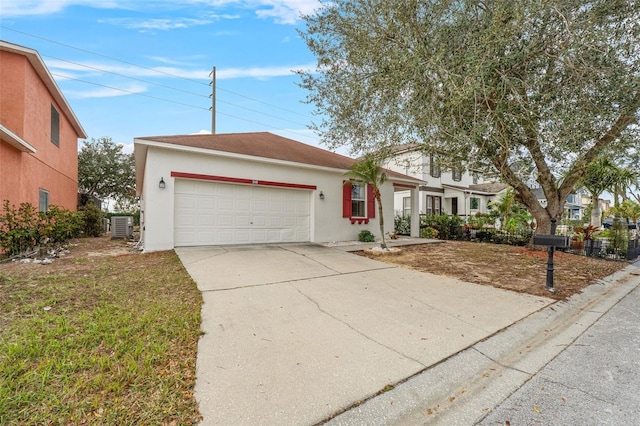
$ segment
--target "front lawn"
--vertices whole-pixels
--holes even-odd
[[[548,255],[546,251],[533,251],[528,248],[497,244],[459,241],[445,241],[437,243],[402,247],[400,254],[389,256],[371,256],[378,260],[392,264],[438,275],[448,276],[472,283],[492,286],[513,291],[559,299],[563,299],[581,291],[586,287],[609,275],[627,266],[628,262],[606,260],[569,254],[557,251],[554,257],[554,282],[556,291],[552,293],[546,290],[546,275]],[[368,255],[362,251],[361,255]]]
[[[79,240],[69,254],[48,265],[9,263],[0,264],[0,424],[195,424],[201,418],[193,394],[197,344],[200,333],[201,295],[174,252],[143,254],[132,252],[125,242],[105,237]]]

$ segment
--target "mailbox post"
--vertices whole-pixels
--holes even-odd
[[[557,248],[564,248],[569,247],[569,237],[563,236],[556,236],[555,234],[557,226],[557,219],[553,218],[551,220],[551,235],[534,235],[534,245],[541,245],[548,246],[548,260],[547,264],[546,287],[547,291],[555,292],[553,275],[554,269],[554,263],[553,259],[555,250]]]

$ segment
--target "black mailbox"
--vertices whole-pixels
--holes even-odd
[[[556,235],[546,235],[534,235],[534,239],[533,241],[534,245],[548,246],[558,248],[568,248],[570,245],[570,238],[566,236]]]

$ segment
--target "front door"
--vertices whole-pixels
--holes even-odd
[[[459,198],[455,197],[451,199],[451,211],[452,215],[457,216],[458,214],[458,199]]]

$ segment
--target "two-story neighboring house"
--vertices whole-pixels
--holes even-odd
[[[585,219],[584,214],[585,209],[591,204],[591,197],[583,191],[578,190],[568,195],[564,207],[564,214],[567,219],[574,220],[581,220]],[[539,187],[534,187],[532,191],[542,206],[546,208],[547,201],[543,190]],[[600,199],[599,200],[600,207],[602,212],[608,210],[609,201]],[[590,218],[586,218],[587,222]]]
[[[498,194],[506,189],[507,185],[500,183],[486,181],[477,173],[466,171],[462,166],[447,170],[442,169],[435,156],[424,153],[417,144],[406,144],[397,148],[394,156],[385,163],[385,167],[425,181],[426,185],[419,186],[419,213],[428,215],[443,214],[463,216],[469,216],[479,213],[487,213],[489,204]],[[395,209],[397,215],[407,216],[411,210],[411,201],[410,192],[395,192]]]
[[[76,210],[78,186],[78,139],[88,137],[37,51],[0,40],[0,204],[8,200],[11,205],[17,206],[23,203],[29,203],[43,211],[47,210],[50,205],[55,205],[71,210]]]

